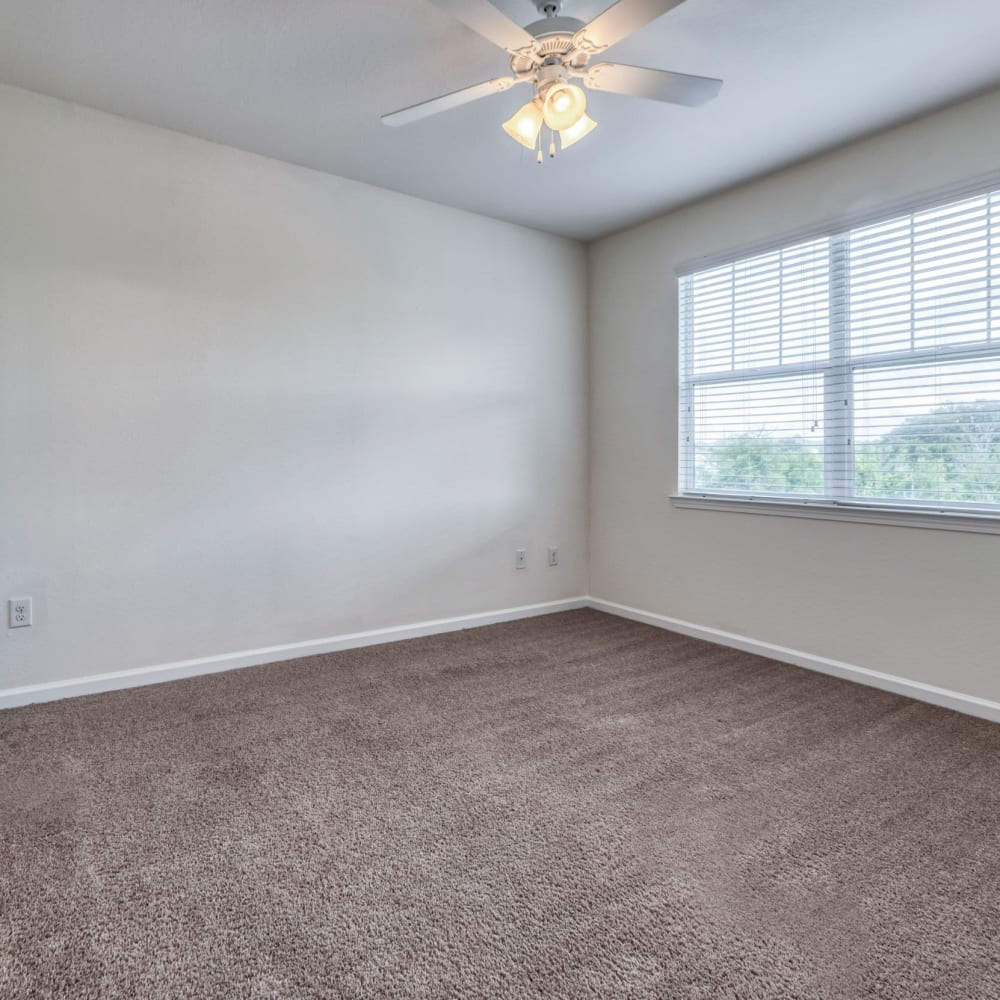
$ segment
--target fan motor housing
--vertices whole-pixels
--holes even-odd
[[[571,39],[581,28],[585,27],[585,23],[577,18],[560,16],[545,18],[527,25],[524,30],[538,39],[553,34],[568,35]]]

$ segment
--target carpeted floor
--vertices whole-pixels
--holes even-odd
[[[880,1000],[986,1000],[1000,997],[1000,726],[590,611],[578,612],[0,713],[0,995],[4,998],[197,998],[678,998],[876,998]]]

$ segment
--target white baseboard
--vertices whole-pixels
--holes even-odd
[[[591,608],[693,637],[877,688],[995,722],[1000,722],[1000,703],[828,658],[785,647],[604,600],[590,597],[586,604]]]
[[[629,619],[906,696],[1000,723],[1000,703],[800,651],[593,597],[578,597],[441,619],[210,656],[54,682],[0,690],[0,710],[30,704],[157,683],[296,658],[443,633],[587,607]]]
[[[587,607],[587,597],[577,597],[474,614],[459,616],[299,642],[271,646],[47,683],[0,690],[0,710],[30,704],[140,686],[302,657],[472,628]]]

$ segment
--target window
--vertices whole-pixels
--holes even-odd
[[[679,481],[681,498],[738,499],[777,503],[987,515],[1000,515],[1000,191],[995,189],[698,270],[680,277],[681,389]]]

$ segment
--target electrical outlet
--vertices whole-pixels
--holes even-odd
[[[547,548],[548,560],[548,567],[554,567],[558,566],[558,548],[555,546],[551,546]]]
[[[526,569],[527,564],[526,555],[526,549],[517,549],[515,552],[515,568],[519,570]]]
[[[32,599],[29,597],[11,598],[8,603],[8,622],[9,628],[16,628],[32,626]]]

